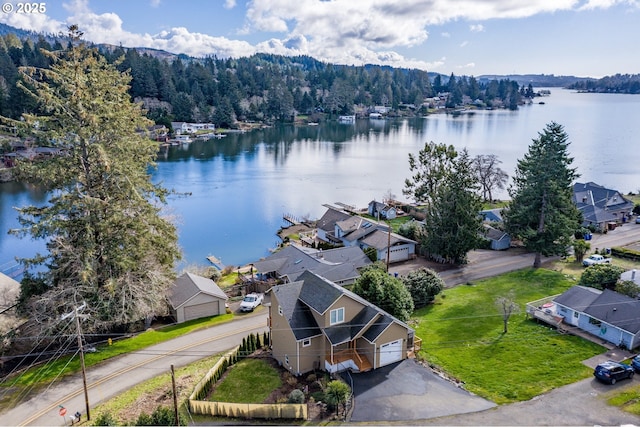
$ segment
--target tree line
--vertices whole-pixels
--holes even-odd
[[[336,65],[319,61],[307,56],[288,57],[261,53],[249,57],[224,59],[213,56],[202,58],[191,58],[184,55],[161,55],[150,50],[140,51],[119,46],[99,46],[100,54],[119,71],[129,73],[132,81],[128,92],[133,101],[143,101],[147,117],[157,123],[170,126],[171,121],[212,122],[221,127],[233,127],[239,121],[284,122],[293,120],[296,114],[308,115],[317,112],[336,114],[353,114],[355,105],[367,106],[382,105],[395,110],[402,105],[415,105],[418,112],[426,99],[446,93],[446,107],[454,108],[467,99],[487,106],[500,105],[516,109],[523,96],[531,96],[531,88],[519,87],[517,82],[506,79],[481,82],[472,76],[445,76],[420,70],[371,65],[359,66]],[[22,40],[10,33],[0,37],[0,115],[17,119],[24,113],[38,112],[39,105],[33,100],[25,96],[16,86],[23,79],[18,68],[25,66],[47,69],[53,64],[48,52],[59,52],[72,46],[68,38],[57,39],[43,36],[34,41],[33,37]]]
[[[567,87],[570,89],[589,92],[608,93],[640,94],[640,74],[617,74],[612,76],[608,76],[598,79],[587,79],[576,82]]]

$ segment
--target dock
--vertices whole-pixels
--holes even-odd
[[[225,267],[221,260],[216,257],[212,255],[208,256],[205,258],[219,270],[223,270]]]
[[[298,217],[295,216],[291,214],[283,214],[283,218],[284,220],[292,225],[298,225],[302,223],[302,220]]]

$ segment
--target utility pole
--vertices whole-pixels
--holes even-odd
[[[175,380],[175,376],[174,365],[171,365],[171,374],[172,384],[173,400],[174,408],[175,420],[175,424],[176,426],[180,426],[179,418],[178,403],[177,394],[177,390]]]
[[[387,251],[386,264],[386,268],[387,272],[389,271],[390,257],[391,234],[391,226],[390,222],[387,222],[388,228],[388,234]]]
[[[78,313],[78,307],[74,307],[74,311],[62,316],[62,320],[72,315],[75,317],[76,326],[77,330],[77,338],[80,357],[83,382],[84,395],[85,399],[85,406],[87,418],[87,421],[90,421],[90,408],[88,394],[88,389],[87,384],[85,363],[84,356],[84,351],[82,341],[82,333]],[[80,310],[84,308],[86,304],[83,304],[80,308]]]

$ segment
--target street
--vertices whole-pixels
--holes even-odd
[[[133,386],[170,370],[171,365],[178,367],[186,365],[207,356],[223,352],[239,344],[244,337],[251,333],[257,333],[266,330],[268,309],[264,308],[251,315],[246,315],[234,321],[197,331],[187,335],[131,353],[114,358],[87,369],[87,384],[90,408],[121,393]],[[81,374],[77,374],[50,386],[44,391],[28,397],[21,404],[1,415],[1,424],[8,426],[39,425],[61,426],[70,424],[69,416],[77,411],[82,412],[82,418],[86,420],[84,392]],[[64,417],[59,414],[60,405],[68,410]]]

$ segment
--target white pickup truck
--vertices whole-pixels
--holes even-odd
[[[611,258],[607,258],[601,255],[595,254],[594,254],[583,260],[582,264],[586,267],[597,264],[611,263]]]
[[[263,294],[256,293],[252,293],[246,295],[243,299],[240,305],[240,311],[244,312],[248,312],[252,311],[257,307],[262,304],[263,300]]]

